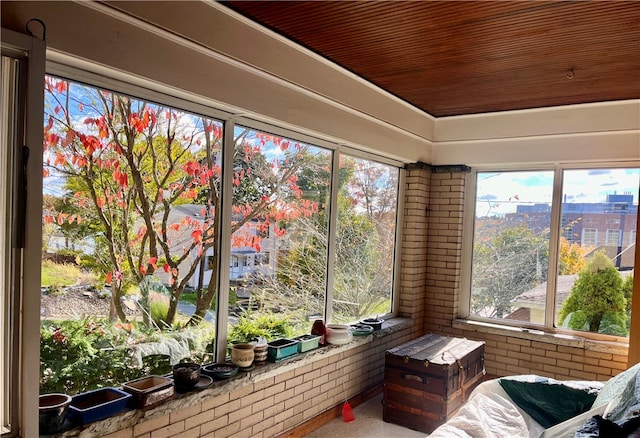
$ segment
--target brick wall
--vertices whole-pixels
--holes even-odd
[[[425,299],[425,320],[424,331],[486,341],[485,366],[488,374],[497,375],[536,374],[559,379],[572,379],[605,380],[626,369],[628,347],[627,343],[597,341],[571,336],[559,335],[460,321],[456,320],[460,298],[460,275],[467,275],[461,271],[463,209],[467,171],[463,170],[449,172],[446,168],[434,167],[431,176],[428,233],[427,277]]]
[[[204,437],[274,437],[370,388],[381,384],[383,380],[385,351],[412,339],[410,321],[397,320],[395,325],[373,339],[361,338],[348,345],[328,347],[313,351],[287,362],[256,367],[256,371],[201,391],[181,396],[157,407],[146,410],[129,411],[102,421],[90,424],[84,429],[78,429],[65,433],[64,436],[123,438]]]

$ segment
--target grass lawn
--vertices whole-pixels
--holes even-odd
[[[51,261],[43,261],[41,275],[41,286],[46,287],[54,286],[59,287],[70,286],[75,284],[82,278],[86,278],[86,273],[83,273],[78,266],[66,264],[57,264]]]

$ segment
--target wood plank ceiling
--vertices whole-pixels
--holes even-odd
[[[272,1],[227,1],[224,5],[317,53],[436,117],[640,98],[640,1]]]

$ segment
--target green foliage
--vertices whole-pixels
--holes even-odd
[[[229,343],[248,342],[253,340],[257,337],[263,337],[269,340],[292,337],[293,331],[287,317],[272,313],[259,313],[245,312],[240,316],[235,324],[230,329],[227,338]]]
[[[626,313],[630,318],[632,301],[633,291],[633,282],[634,276],[632,273],[631,275],[627,275],[623,282],[622,289],[624,296],[626,300]]]
[[[198,296],[197,291],[193,290],[194,291],[189,291],[185,290],[185,291],[180,297],[180,301],[190,303],[196,305]],[[234,305],[237,301],[237,293],[232,286],[229,291],[229,305]],[[211,303],[210,309],[214,311],[217,307],[217,297],[214,297]],[[204,289],[202,292],[203,293],[207,292]]]
[[[572,329],[611,334],[625,337],[628,333],[627,302],[621,276],[609,258],[602,252],[598,251],[592,257],[578,275],[577,279],[573,285],[569,296],[563,304],[559,314],[560,320]]]
[[[142,361],[142,367],[137,366],[133,360],[131,347],[139,343],[157,342],[167,338],[180,339],[182,343],[188,345],[190,352],[184,360],[192,359],[200,362],[211,361],[213,331],[210,326],[202,327],[192,327],[188,330],[161,334],[155,330],[150,330],[140,323],[114,323],[108,320],[86,318],[81,320],[43,321],[40,330],[40,368],[41,374],[40,393],[59,392],[73,394],[107,386],[119,386],[126,381],[150,374],[164,374],[170,371],[170,365],[167,357],[160,354],[145,356]]]
[[[129,358],[128,351],[125,347],[133,336],[125,330],[116,327],[108,321],[100,321],[87,318],[80,320],[58,321],[43,321],[40,330],[40,366],[41,376],[40,389],[41,393],[60,392],[71,394],[107,386],[119,386],[120,383],[143,375],[144,370],[129,367],[128,362]]]

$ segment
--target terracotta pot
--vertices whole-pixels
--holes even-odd
[[[247,368],[251,366],[254,360],[255,355],[254,352],[255,345],[251,344],[245,343],[243,344],[233,344],[231,348],[231,361],[236,365],[241,368]]]

